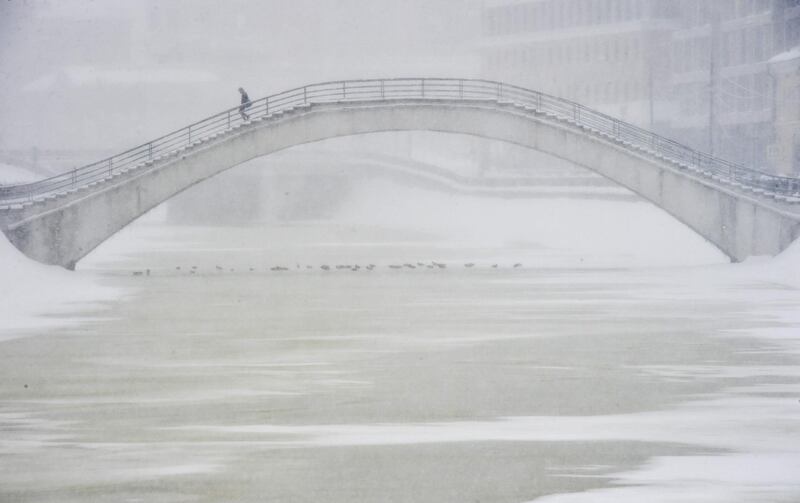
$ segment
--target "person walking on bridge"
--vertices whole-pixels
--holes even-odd
[[[247,121],[251,117],[244,111],[251,107],[252,103],[249,97],[244,89],[241,86],[238,90],[241,95],[241,106],[239,107],[239,111],[241,115],[243,121]]]

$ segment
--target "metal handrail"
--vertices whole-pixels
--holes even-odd
[[[588,108],[578,103],[514,85],[483,79],[415,78],[329,81],[296,88],[255,100],[245,112],[251,119],[244,120],[237,106],[223,111],[118,154],[40,181],[18,185],[0,186],[0,206],[9,206],[85,189],[129,171],[153,165],[159,161],[178,155],[210,140],[237,132],[244,126],[278,117],[293,109],[324,103],[406,100],[484,102],[515,106],[530,112],[561,120],[641,152],[668,160],[682,168],[727,184],[781,198],[789,202],[800,202],[800,179],[776,175],[730,162],[690,148],[670,139]]]

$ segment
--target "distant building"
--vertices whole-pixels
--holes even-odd
[[[483,72],[486,77],[514,83],[580,102],[632,122],[649,127],[656,125],[668,94],[669,64],[666,47],[677,18],[674,0],[487,0],[483,14],[483,41],[482,48]]]
[[[680,0],[681,26],[672,34],[671,47],[672,73],[671,80],[673,108],[670,123],[671,134],[681,141],[723,157],[755,167],[785,172],[786,168],[778,165],[777,158],[771,161],[767,153],[769,144],[774,144],[778,115],[785,115],[780,94],[776,95],[775,76],[770,73],[770,58],[795,46],[800,42],[800,7],[797,0],[729,0],[701,2],[694,0]]]
[[[769,61],[770,71],[775,80],[775,97],[780,106],[776,107],[774,125],[774,141],[767,147],[767,158],[778,174],[799,177],[800,173],[800,46],[780,54],[774,57]]]
[[[688,145],[754,167],[782,173],[797,172],[794,150],[794,132],[800,113],[792,100],[796,100],[797,66],[789,56],[770,63],[771,59],[800,45],[800,0],[486,0],[483,13],[482,71],[486,77],[515,83],[576,101],[672,137]]]

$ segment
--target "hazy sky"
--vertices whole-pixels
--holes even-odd
[[[480,31],[479,0],[219,0],[0,0],[0,108],[0,148],[27,148],[37,145],[43,148],[115,148],[128,146],[231,106],[237,99],[236,87],[244,86],[253,98],[303,84],[334,79],[389,76],[472,76],[478,72],[476,42]]]

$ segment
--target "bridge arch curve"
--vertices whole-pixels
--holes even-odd
[[[203,122],[195,126],[195,140],[190,135],[185,144],[158,157],[152,156],[153,142],[128,152],[151,152],[147,159],[115,172],[112,158],[105,178],[80,187],[45,196],[31,204],[10,206],[2,211],[0,224],[13,243],[29,256],[43,262],[73,268],[75,263],[119,230],[154,207],[195,184],[252,159],[295,146],[338,137],[390,131],[428,131],[461,134],[512,143],[560,158],[595,172],[632,191],[666,211],[736,261],[755,254],[777,254],[800,235],[800,212],[785,193],[766,194],[764,189],[749,190],[735,179],[726,180],[717,173],[681,162],[682,157],[671,155],[664,147],[675,149],[674,142],[652,135],[625,139],[620,128],[634,128],[576,105],[564,114],[548,112],[541,107],[541,95],[534,95],[537,104],[499,96],[464,99],[463,81],[459,81],[461,96],[437,95],[430,86],[425,97],[424,80],[421,95],[386,97],[386,82],[381,82],[380,99],[356,95],[344,100],[309,99],[307,87],[300,103],[275,113],[276,102],[265,101],[263,118],[226,126],[221,133],[210,129],[203,135]],[[217,116],[217,122],[230,122],[234,108]],[[611,120],[606,124],[586,121],[597,117]],[[248,113],[256,114],[259,104]]]

